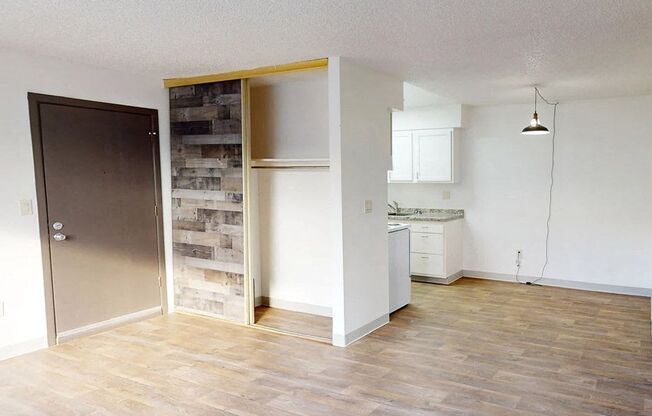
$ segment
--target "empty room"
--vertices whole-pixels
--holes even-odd
[[[172,0],[58,1],[24,0],[3,4],[0,22],[0,277],[0,415],[84,415],[603,416],[652,415],[652,131],[652,2],[647,0],[443,1]]]

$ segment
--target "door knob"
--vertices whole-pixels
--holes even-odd
[[[53,235],[53,239],[56,241],[62,241],[66,240],[67,236],[65,234],[58,232]]]

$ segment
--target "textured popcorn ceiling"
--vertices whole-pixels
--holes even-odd
[[[452,0],[448,1],[368,0],[292,0],[282,1],[222,0],[148,1],[140,0],[84,1],[72,0],[20,0],[3,2],[0,12],[0,46],[60,57],[66,60],[152,75],[159,78],[205,74],[335,55],[353,57],[368,65],[399,77],[429,91],[439,102],[460,102],[469,104],[526,102],[531,99],[530,84],[540,84],[546,96],[557,99],[591,98],[652,93],[652,0],[540,0]]]

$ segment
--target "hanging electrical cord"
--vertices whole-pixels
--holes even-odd
[[[531,285],[543,279],[549,260],[549,249],[550,227],[552,211],[552,200],[554,184],[555,156],[556,121],[557,113],[557,107],[560,102],[551,102],[541,95],[538,89],[535,86],[535,93],[547,104],[553,107],[553,113],[551,153],[550,182],[549,190],[548,211],[546,226],[545,249],[545,260],[540,273],[536,279],[530,282],[526,283]]]

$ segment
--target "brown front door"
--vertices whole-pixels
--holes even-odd
[[[43,247],[49,251],[55,330],[59,337],[75,334],[107,320],[117,321],[146,314],[161,307],[160,274],[160,223],[156,213],[159,200],[157,126],[157,111],[30,94],[31,116],[33,129],[36,121],[39,129],[34,145],[40,145],[40,162],[37,157],[37,177],[41,173],[45,206],[39,203],[39,210],[46,210],[47,232],[40,235],[48,241]],[[41,227],[45,226],[42,213]]]

